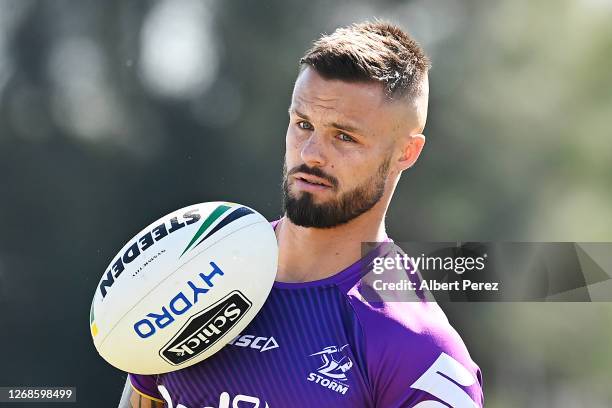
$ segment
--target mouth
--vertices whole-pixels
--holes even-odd
[[[330,182],[324,179],[314,176],[302,173],[298,173],[293,176],[296,186],[302,190],[311,191],[318,191],[329,190],[333,188]]]
[[[320,186],[329,188],[333,188],[332,187],[331,183],[326,180],[319,177],[314,176],[307,174],[301,173],[297,173],[299,174],[294,175],[294,178],[299,181],[312,185],[316,186]]]

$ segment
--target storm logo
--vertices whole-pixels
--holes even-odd
[[[312,372],[308,375],[307,380],[313,382],[331,390],[344,395],[348,390],[349,386],[338,381],[346,382],[348,378],[346,374],[353,366],[353,362],[344,350],[348,347],[348,343],[340,347],[336,346],[326,347],[319,352],[314,353],[309,356],[313,357],[318,356],[321,360],[321,366],[317,369],[317,373]]]
[[[310,355],[311,356],[320,356],[322,360],[323,365],[317,369],[318,372],[330,378],[342,381],[346,381],[347,379],[346,373],[353,365],[353,363],[349,357],[344,353],[344,349],[349,346],[346,344],[339,348],[336,346],[330,346],[325,348],[321,351]]]

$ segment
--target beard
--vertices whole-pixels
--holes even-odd
[[[286,162],[283,168],[283,209],[288,218],[296,225],[304,227],[321,228],[332,228],[349,222],[369,210],[380,201],[383,195],[391,159],[389,155],[379,167],[376,173],[367,180],[353,189],[343,193],[337,198],[319,204],[315,203],[313,194],[309,192],[299,192],[297,198],[289,191],[288,176],[297,172],[301,172],[323,178],[331,184],[334,191],[339,187],[337,179],[325,173],[318,167],[310,168],[304,164],[297,166],[287,173]]]

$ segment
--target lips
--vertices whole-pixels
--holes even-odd
[[[328,181],[324,179],[304,173],[297,173],[293,175],[293,185],[298,189],[305,192],[316,193],[328,191],[332,191],[333,185]]]
[[[332,186],[327,180],[314,176],[302,173],[300,173],[295,175],[294,174],[294,178],[303,182],[306,183],[316,186],[331,188]]]
[[[325,185],[319,184],[310,183],[310,182],[303,180],[305,179],[296,178],[293,183],[299,190],[309,192],[317,192],[330,191],[331,187]]]

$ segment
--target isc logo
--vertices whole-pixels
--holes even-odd
[[[257,337],[253,335],[239,335],[228,343],[235,346],[247,348],[248,347],[258,350],[262,352],[274,349],[279,347],[277,341],[272,337]]]

